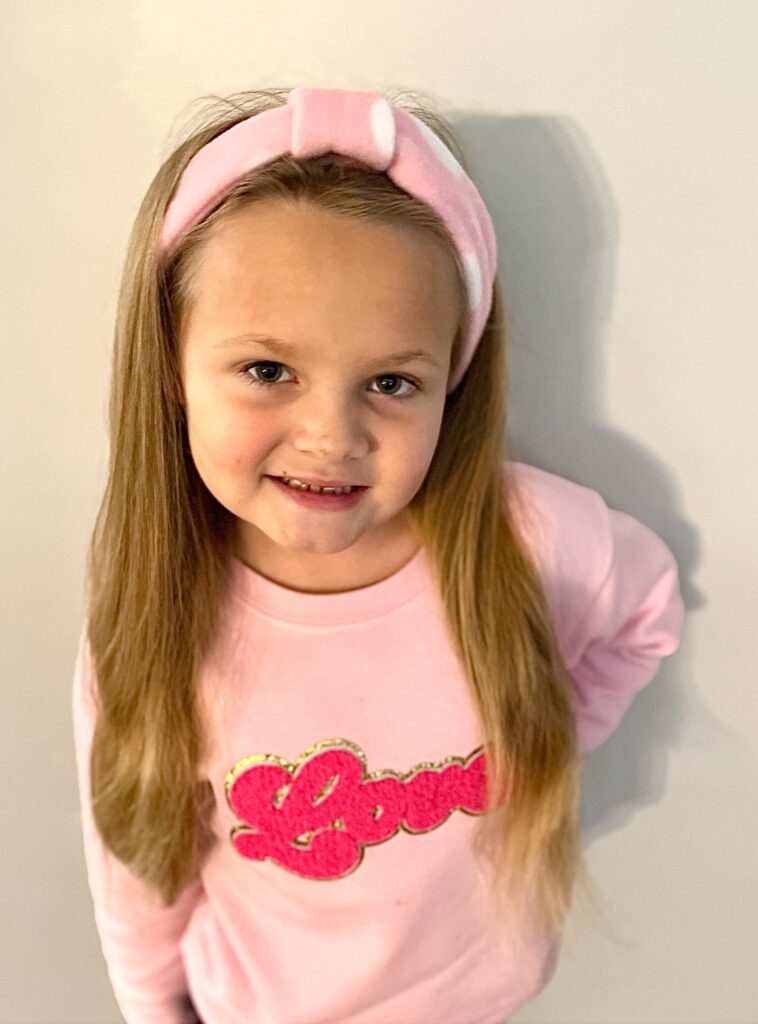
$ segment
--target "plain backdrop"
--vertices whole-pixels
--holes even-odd
[[[114,1024],[119,1020],[96,935],[82,853],[70,718],[70,686],[82,608],[84,556],[107,469],[107,389],[116,293],[128,231],[145,189],[197,97],[271,85],[416,89],[438,104],[457,132],[497,227],[500,277],[509,309],[513,456],[592,487],[659,533],[677,557],[688,615],[682,646],[633,705],[616,734],[587,760],[582,814],[588,862],[608,905],[612,928],[571,914],[560,964],[546,991],[512,1020],[521,1024],[756,1024],[758,1013],[756,852],[758,848],[758,682],[755,665],[757,545],[758,231],[758,3],[727,0],[492,0],[488,2],[312,0],[276,4],[234,0],[5,0],[3,6],[2,331],[2,626],[0,1020],[5,1024]]]

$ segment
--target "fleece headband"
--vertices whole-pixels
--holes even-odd
[[[203,219],[248,171],[286,153],[302,159],[336,153],[351,157],[387,175],[396,184],[434,209],[445,223],[458,250],[465,274],[468,305],[468,325],[457,366],[452,370],[446,392],[456,388],[472,360],[490,309],[497,259],[496,239],[492,221],[476,186],[444,143],[419,118],[393,105],[379,91],[326,89],[297,86],[289,92],[286,104],[248,117],[211,140],[188,162],[166,212],[160,242],[161,253],[166,256],[184,233]]]

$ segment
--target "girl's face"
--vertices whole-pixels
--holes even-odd
[[[401,566],[414,551],[403,512],[425,478],[439,438],[452,345],[459,314],[453,264],[437,244],[413,229],[356,222],[305,204],[268,201],[245,209],[219,228],[204,248],[194,283],[193,299],[181,331],[181,376],[191,452],[199,474],[211,493],[237,518],[238,556],[250,566],[284,586],[317,592],[360,587],[383,578]],[[269,476],[330,479],[369,486],[355,506],[341,510],[305,507],[292,500]],[[396,356],[411,349],[423,354],[405,362]]]

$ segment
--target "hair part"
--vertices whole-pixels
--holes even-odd
[[[219,630],[234,542],[234,516],[211,495],[195,468],[189,447],[179,371],[181,327],[192,300],[194,279],[206,242],[221,224],[241,210],[264,199],[307,203],[346,217],[414,227],[439,241],[455,263],[462,317],[450,358],[456,364],[465,327],[465,281],[456,247],[438,214],[377,171],[359,166],[284,155],[244,176],[203,221],[184,234],[166,262],[158,256],[164,214],[186,164],[206,143],[241,120],[286,102],[288,88],[241,92],[218,101],[164,161],[144,196],[129,238],[118,299],[109,408],[110,458],[107,482],[87,553],[87,630],[99,706],[91,758],[93,817],[106,846],[170,905],[196,876],[215,839],[210,826],[213,798],[209,782],[199,778],[199,766],[208,748],[196,681]],[[595,901],[582,855],[579,820],[581,761],[577,751],[571,680],[563,661],[543,586],[517,525],[530,514],[505,466],[508,377],[504,302],[496,279],[491,310],[475,355],[460,385],[447,397],[438,443],[425,480],[406,510],[432,566],[450,631],[481,724],[489,785],[489,812],[479,820],[475,848],[491,865],[493,893],[504,912],[531,905],[544,930],[560,930],[576,883]],[[465,158],[442,114],[416,100],[404,107],[425,122],[467,170]],[[408,92],[396,91],[390,101],[401,105]]]

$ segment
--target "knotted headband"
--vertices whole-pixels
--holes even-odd
[[[289,92],[286,104],[246,118],[207,143],[187,164],[165,216],[160,243],[161,254],[167,255],[181,236],[213,210],[241,177],[250,170],[286,153],[302,159],[335,153],[353,158],[386,175],[397,185],[435,210],[449,229],[464,268],[469,316],[458,364],[451,373],[447,388],[448,393],[457,386],[471,362],[490,310],[497,259],[496,237],[491,219],[478,190],[450,150],[419,118],[393,105],[379,91],[326,89],[298,86]]]

